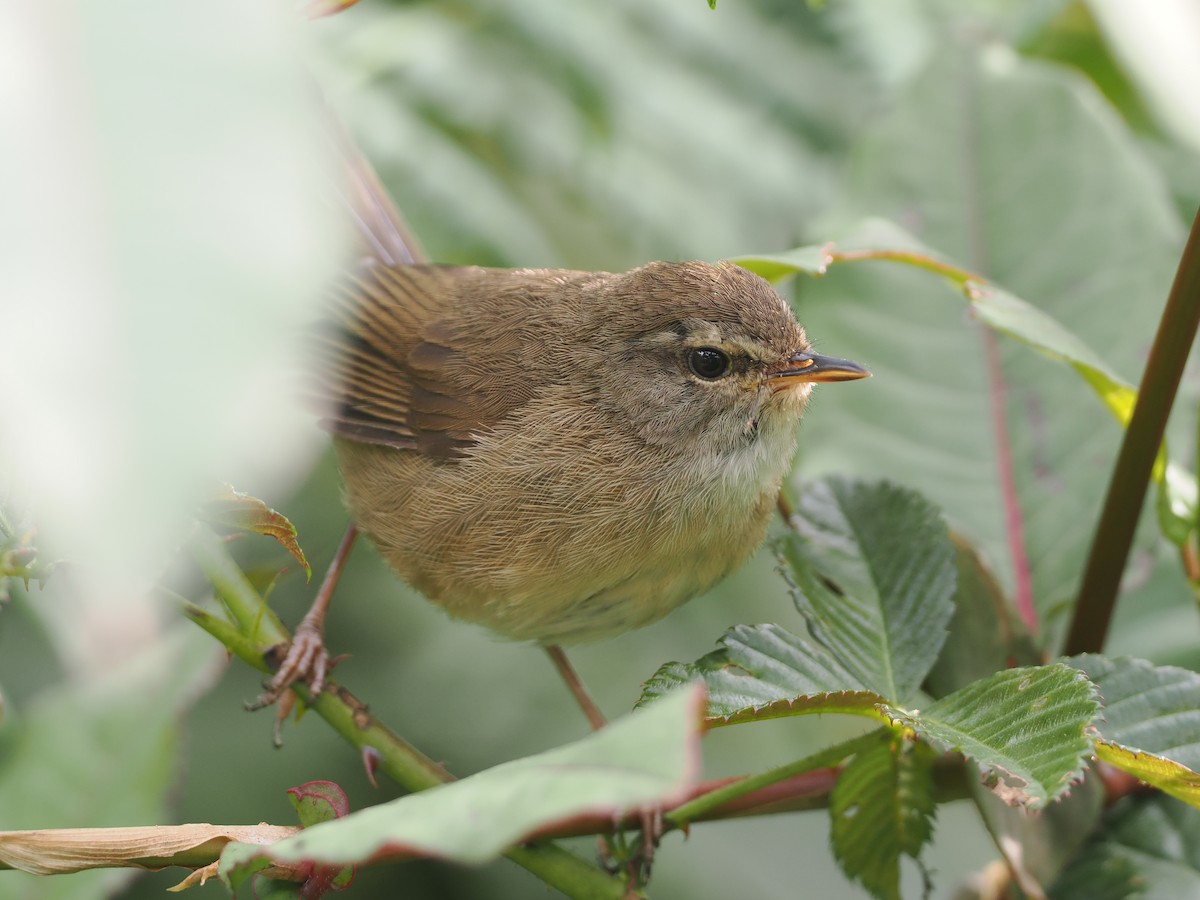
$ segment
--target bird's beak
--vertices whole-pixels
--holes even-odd
[[[868,377],[872,374],[863,367],[849,360],[825,356],[809,351],[793,354],[783,366],[768,373],[769,383],[773,390],[779,390],[799,383],[832,382],[847,381]]]

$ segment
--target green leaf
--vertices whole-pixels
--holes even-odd
[[[1080,784],[1074,785],[1068,793],[1033,816],[1025,808],[1011,806],[981,783],[972,785],[971,793],[987,829],[1008,866],[1015,884],[1028,896],[1035,897],[1045,893],[1045,886],[1054,882],[1073,859],[1098,825],[1104,806],[1104,786],[1090,769]]]
[[[1200,674],[1176,666],[1156,666],[1148,661],[1126,657],[1110,658],[1095,654],[1084,654],[1063,661],[1084,672],[1098,688],[1103,699],[1103,718],[1097,724],[1103,739],[1135,750],[1164,756],[1191,768],[1200,770]]]
[[[684,683],[702,679],[709,690],[709,723],[719,725],[797,714],[839,712],[880,717],[879,703],[901,701],[915,691],[930,668],[945,637],[955,579],[953,550],[938,511],[919,495],[887,483],[869,483],[831,478],[805,486],[799,495],[792,521],[795,531],[779,541],[780,558],[793,585],[796,604],[808,622],[808,637],[793,634],[776,625],[736,626],[723,636],[718,650],[690,664],[668,663],[645,683],[639,704],[647,703]]]
[[[0,809],[5,830],[119,826],[162,821],[167,812],[165,797],[176,776],[180,717],[219,670],[222,656],[209,638],[190,626],[182,626],[102,676],[49,688],[30,705],[13,709],[0,728]],[[47,897],[105,896],[129,876],[114,869],[48,879],[12,872],[0,872],[0,883],[19,893]]]
[[[773,283],[777,283],[790,276],[800,274],[819,276],[825,275],[829,267],[835,261],[832,254],[833,244],[803,246],[778,254],[753,255],[735,258],[731,261]]]
[[[1127,897],[1137,897],[1143,900],[1171,900],[1200,896],[1200,811],[1168,796],[1128,796],[1108,812],[1103,827],[1054,885],[1049,895],[1055,900],[1122,900]],[[1103,873],[1110,876],[1106,885]]]
[[[1124,771],[1174,797],[1196,807],[1200,807],[1200,774],[1176,762],[1154,754],[1142,753],[1108,741],[1099,741],[1094,752],[1097,758]]]
[[[862,54],[803,4],[790,5],[785,19],[752,5],[723,4],[719,16],[701,16],[692,3],[648,8],[636,2],[611,5],[574,4],[568,13],[559,0],[468,0],[454,7],[358,6],[352,14],[322,23],[320,38],[353,88],[338,99],[435,260],[478,264],[622,268],[651,259],[716,258],[736,247],[783,247],[797,225],[827,205],[843,165],[846,135],[857,128],[878,93]],[[496,112],[513,106],[540,109],[536,130]],[[670,85],[670,104],[647,103],[646,85]],[[755,135],[755,166],[746,166],[748,133]],[[621,51],[624,64],[613,66],[613,49]],[[820,85],[820,90],[796,91],[797,84]],[[485,30],[469,25],[480,17],[490,24]],[[769,117],[751,112],[769,107]]]
[[[347,815],[349,811],[348,799],[345,793],[337,784],[327,781],[314,781],[288,790],[287,794],[297,813],[302,826],[307,828],[320,822],[332,820]]]
[[[954,692],[919,712],[897,712],[893,719],[944,751],[957,751],[972,759],[984,774],[991,788],[1007,802],[1038,808],[1059,796],[1082,776],[1093,745],[1087,733],[1099,709],[1095,686],[1080,672],[1061,663],[1047,666],[1006,670]]]
[[[833,477],[804,485],[799,495],[791,522],[795,532],[780,540],[780,553],[795,587],[794,596],[813,641],[857,679],[844,687],[867,689],[899,704],[910,698],[931,668],[946,637],[946,626],[953,613],[951,598],[955,585],[954,552],[938,509],[917,493],[886,482],[868,483]]]
[[[937,698],[1002,669],[1018,665],[1033,665],[1042,662],[1035,643],[992,573],[976,549],[952,534],[956,550],[957,581],[954,596],[954,614],[949,626],[949,636],[924,684],[925,690]]]
[[[822,240],[849,231],[869,216],[903,223],[920,242],[1040,309],[1100,356],[1108,370],[1129,382],[1140,373],[1174,269],[1182,231],[1164,184],[1132,137],[1088,84],[1070,73],[979,45],[964,31],[957,45],[929,55],[931,66],[909,85],[896,106],[869,126],[853,157],[851,195],[813,231]],[[1078,374],[986,332],[923,273],[904,266],[877,264],[833,266],[826,277],[797,284],[797,312],[805,327],[828,347],[868,365],[877,376],[854,390],[819,391],[809,417],[820,418],[822,433],[837,437],[801,445],[807,471],[868,471],[902,481],[926,494],[990,561],[1008,593],[1028,574],[1038,608],[1044,612],[1075,592],[1091,533],[1080,524],[1095,520],[1120,432],[1080,388]],[[1019,568],[1008,529],[1008,511],[1019,511],[1028,564]],[[1015,504],[1007,508],[998,473],[1004,466],[1015,478]],[[1105,197],[1105,216],[1095,216],[1094,197]],[[1046,152],[1029,152],[1031,133]],[[997,412],[1008,434],[997,434]]]
[[[851,713],[884,719],[875,708],[886,699],[862,688],[860,682],[823,648],[772,624],[735,626],[720,639],[720,648],[691,664],[669,663],[663,666],[644,685],[639,705],[648,704],[686,684],[703,679],[708,691],[707,724],[717,726],[761,719],[812,713]]]
[[[1097,685],[1104,700],[1104,716],[1099,725],[1102,740],[1097,744],[1096,755],[1101,759],[1194,806],[1200,806],[1200,705],[1200,674],[1173,666],[1157,667],[1147,661],[1128,658],[1113,659],[1091,654],[1071,658],[1067,663],[1080,669]]]
[[[898,738],[884,731],[870,748],[857,754],[840,772],[830,800],[831,840],[836,858],[847,876],[860,882],[873,896],[887,900],[899,900],[900,858],[904,854],[916,860],[932,835],[933,819],[936,813],[932,772],[932,753],[923,745]]]
[[[964,296],[978,319],[998,331],[1073,369],[1124,427],[1129,423],[1136,400],[1137,390],[1115,373],[1108,364],[1083,341],[1047,313],[935,253],[892,223],[869,220],[838,244],[798,248],[786,254],[741,258],[738,263],[772,282],[793,274],[824,275],[832,265],[876,260],[898,263],[939,274]],[[1168,466],[1165,449],[1161,451],[1153,476],[1159,490],[1156,507],[1164,535],[1179,545],[1190,535],[1197,512],[1197,482],[1195,477],[1177,465]]]
[[[1144,881],[1133,861],[1110,844],[1101,843],[1086,848],[1076,859],[1055,881],[1048,892],[1049,900],[1131,900],[1144,897]]]
[[[468,864],[482,864],[540,831],[580,815],[610,814],[617,818],[633,811],[656,809],[682,800],[699,775],[698,741],[703,692],[696,687],[679,692],[648,709],[639,710],[576,743],[498,766],[473,776],[316,825],[269,848],[232,843],[222,855],[222,870],[236,871],[242,865],[265,856],[283,863],[313,863],[342,866],[388,857],[432,856]]]

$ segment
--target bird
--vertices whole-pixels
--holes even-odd
[[[653,623],[741,567],[761,543],[795,452],[799,423],[816,384],[860,379],[871,374],[858,363],[817,353],[786,302],[766,280],[730,262],[656,261],[622,273],[533,268],[428,265],[366,161],[344,137],[339,144],[350,175],[342,206],[358,226],[363,254],[331,288],[328,309],[314,340],[322,423],[332,436],[352,521],[342,548],[363,532],[399,577],[456,618],[481,624],[503,636],[545,646],[595,727],[604,719],[577,686],[561,647],[610,637]],[[263,699],[268,702],[298,678],[319,691],[328,663],[322,641],[324,612],[336,577],[333,568]]]

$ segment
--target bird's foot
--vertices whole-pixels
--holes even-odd
[[[623,830],[600,838],[600,857],[605,869],[614,874],[620,872],[624,874],[631,891],[644,886],[649,879],[656,850],[664,831],[662,809],[639,810],[636,814],[640,822],[640,827],[632,840]]]
[[[274,739],[277,746],[281,744],[282,725],[294,706],[296,695],[289,690],[294,684],[304,684],[313,698],[324,690],[327,676],[344,657],[330,657],[324,643],[322,617],[306,616],[297,628],[290,642],[274,646],[267,653],[268,662],[279,660],[272,678],[263,683],[264,690],[255,700],[246,704],[247,711],[255,711],[273,705],[277,706]]]

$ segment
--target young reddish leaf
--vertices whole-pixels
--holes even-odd
[[[335,783],[328,781],[313,781],[287,790],[289,798],[297,812],[303,827],[309,827],[320,822],[342,817],[349,813],[349,804],[345,792]]]

